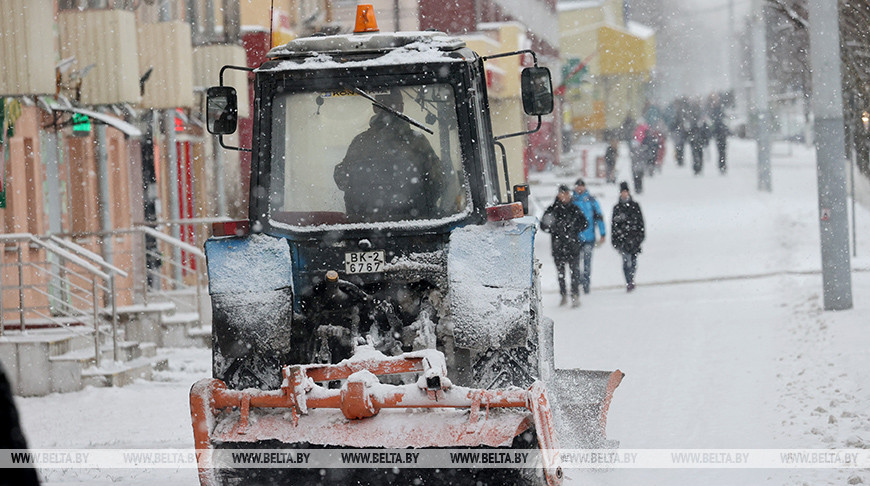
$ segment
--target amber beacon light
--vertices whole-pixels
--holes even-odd
[[[379,32],[373,6],[370,4],[362,4],[357,6],[357,13],[354,31],[354,33]]]

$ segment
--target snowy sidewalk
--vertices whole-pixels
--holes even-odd
[[[859,258],[853,260],[853,290],[855,309],[844,312],[824,312],[820,309],[822,287],[814,155],[811,149],[797,148],[789,159],[773,153],[773,193],[756,191],[755,147],[751,142],[735,141],[730,150],[729,174],[723,177],[708,162],[704,176],[694,177],[689,166],[677,167],[668,153],[662,173],[645,181],[645,193],[636,197],[644,212],[648,233],[639,262],[637,291],[625,293],[620,258],[609,242],[595,251],[591,294],[583,296],[581,309],[558,308],[558,294],[547,233],[538,234],[537,251],[543,266],[544,312],[556,321],[556,366],[621,370],[627,374],[613,399],[608,419],[608,435],[627,449],[838,448],[870,447],[870,367],[869,348],[870,242],[859,233]],[[793,472],[786,470],[673,469],[669,470],[614,470],[603,473],[570,470],[571,484],[801,484],[843,484],[854,475],[870,481],[866,471],[815,469]],[[559,182],[573,182],[573,177],[541,175],[533,193],[546,205]],[[608,221],[617,197],[616,185],[598,185],[593,187]],[[869,212],[858,207],[858,230],[870,224]],[[629,173],[624,153],[619,162],[622,174]]]

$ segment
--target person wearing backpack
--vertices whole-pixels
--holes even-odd
[[[576,179],[572,200],[575,205],[580,208],[590,225],[577,235],[581,246],[580,255],[583,262],[583,277],[581,281],[584,293],[590,293],[592,253],[596,245],[604,244],[606,237],[606,232],[603,214],[599,202],[587,191],[584,179]],[[596,227],[600,238],[597,242],[595,234]]]
[[[581,275],[579,270],[580,246],[578,234],[589,226],[588,222],[582,211],[572,203],[572,193],[570,188],[563,184],[559,188],[556,200],[546,210],[541,219],[541,228],[551,234],[552,239],[551,250],[556,265],[561,298],[560,307],[567,304],[566,268],[570,269],[571,275],[570,286],[572,307],[580,306],[579,291],[581,283]]]

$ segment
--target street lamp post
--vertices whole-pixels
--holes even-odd
[[[808,1],[807,6],[810,23],[810,55],[813,91],[812,101],[815,118],[815,135],[817,159],[818,189],[818,207],[820,219],[823,289],[824,310],[843,310],[852,308],[851,274],[848,235],[848,214],[846,198],[845,145],[841,76],[841,64],[838,7],[838,3],[831,1]]]
[[[754,0],[752,27],[754,99],[756,122],[756,131],[758,166],[758,190],[772,192],[771,160],[770,153],[770,128],[771,116],[769,108],[768,89],[766,35],[766,28],[764,12],[764,2],[760,0]]]

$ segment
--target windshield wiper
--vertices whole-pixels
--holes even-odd
[[[399,118],[420,129],[430,134],[434,134],[433,131],[419,122],[400,112],[376,100],[373,96],[358,88],[352,88],[355,92],[372,102],[376,106],[391,113]]]

